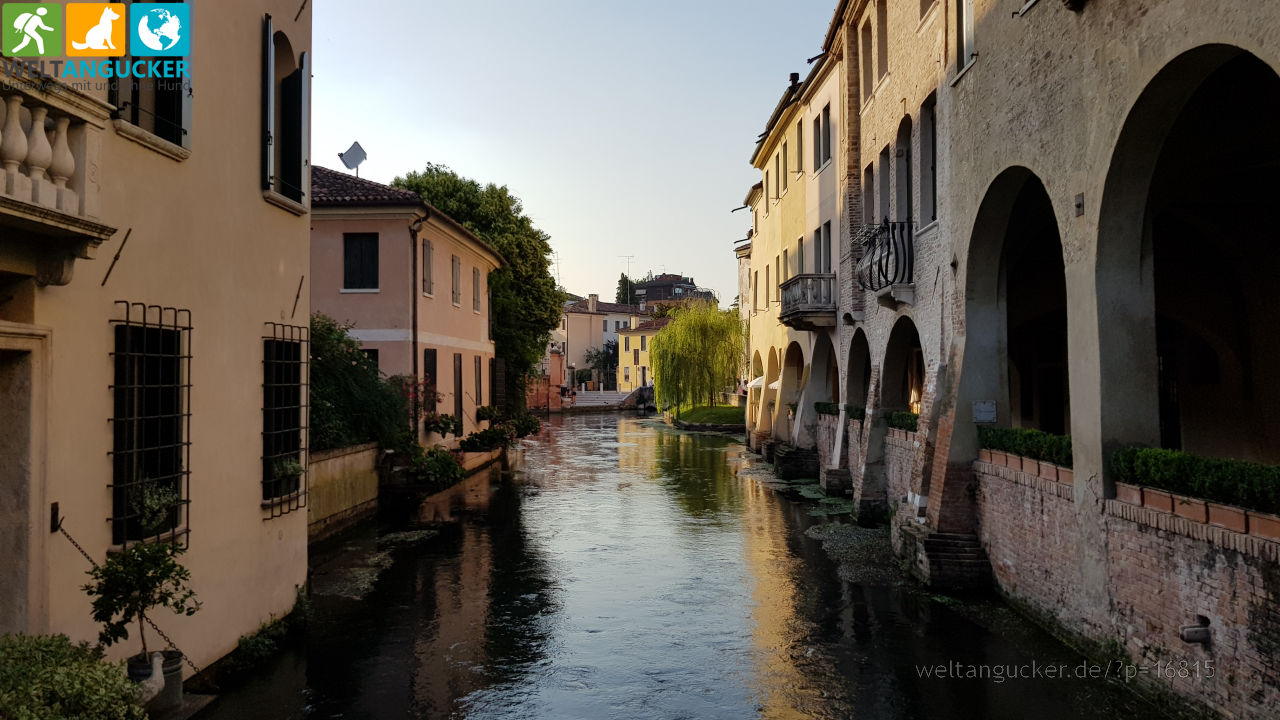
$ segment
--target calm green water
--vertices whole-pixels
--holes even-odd
[[[952,662],[1000,664],[1081,663],[1080,659],[994,601],[965,603],[926,594],[903,582],[862,585],[842,582],[821,547],[803,533],[814,521],[805,503],[794,503],[736,471],[750,460],[741,445],[726,438],[678,433],[650,421],[606,415],[554,420],[512,457],[512,469],[476,477],[444,494],[420,502],[385,498],[382,518],[313,557],[313,623],[304,646],[290,650],[243,687],[224,694],[205,719],[345,718],[818,718],[1082,718],[1151,715],[1126,689],[1099,681],[922,679],[916,666]]]

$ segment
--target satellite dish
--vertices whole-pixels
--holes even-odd
[[[358,178],[359,175],[358,168],[367,158],[367,154],[358,142],[354,142],[350,148],[344,153],[339,153],[338,156],[346,168],[355,171]]]

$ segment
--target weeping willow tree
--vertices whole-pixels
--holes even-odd
[[[708,405],[715,405],[716,393],[734,385],[741,365],[745,345],[742,324],[736,312],[719,310],[713,303],[703,302],[676,309],[672,312],[669,324],[655,335],[650,346],[650,361],[653,370],[656,398],[660,407],[675,406],[678,413],[681,406],[706,400]]]

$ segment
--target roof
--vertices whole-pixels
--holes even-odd
[[[631,315],[640,313],[640,305],[634,305],[622,304],[603,302],[597,302],[596,314],[626,314]],[[588,301],[584,300],[566,305],[565,312],[579,313],[586,314],[591,312],[588,308]]]
[[[388,186],[318,166],[313,166],[311,182],[312,188],[312,206],[398,206],[423,204],[421,197],[414,192]]]
[[[658,286],[672,284],[677,284],[694,285],[692,278],[687,277],[677,274],[665,273],[640,282],[634,282],[633,285],[638,288],[647,288],[653,286]]]
[[[656,319],[652,319],[641,322],[633,327],[620,329],[618,334],[628,334],[647,331],[655,331],[660,330],[665,327],[671,322],[672,318],[668,317],[664,317]]]

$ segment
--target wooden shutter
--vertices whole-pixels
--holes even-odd
[[[423,364],[423,383],[434,389],[437,385],[438,371],[437,362],[437,350],[433,348],[424,349]],[[434,407],[429,409],[434,413]]]
[[[273,187],[275,173],[274,152],[275,102],[275,79],[274,35],[272,19],[268,13],[264,18],[263,33],[262,96],[262,168],[261,185],[264,190],[269,190]]]
[[[482,391],[482,358],[478,354],[474,359],[475,393],[474,400],[477,407],[481,405],[483,396]]]
[[[281,144],[281,167],[277,169],[280,176],[280,192],[288,198],[300,202],[302,198],[301,175],[302,151],[301,146],[300,125],[301,119],[299,110],[302,97],[302,79],[301,70],[296,70],[283,79],[281,87],[281,136],[278,140]]]
[[[453,371],[454,375],[453,379],[455,416],[459,418],[463,418],[463,389],[462,366],[462,355],[456,352],[453,356]]]

